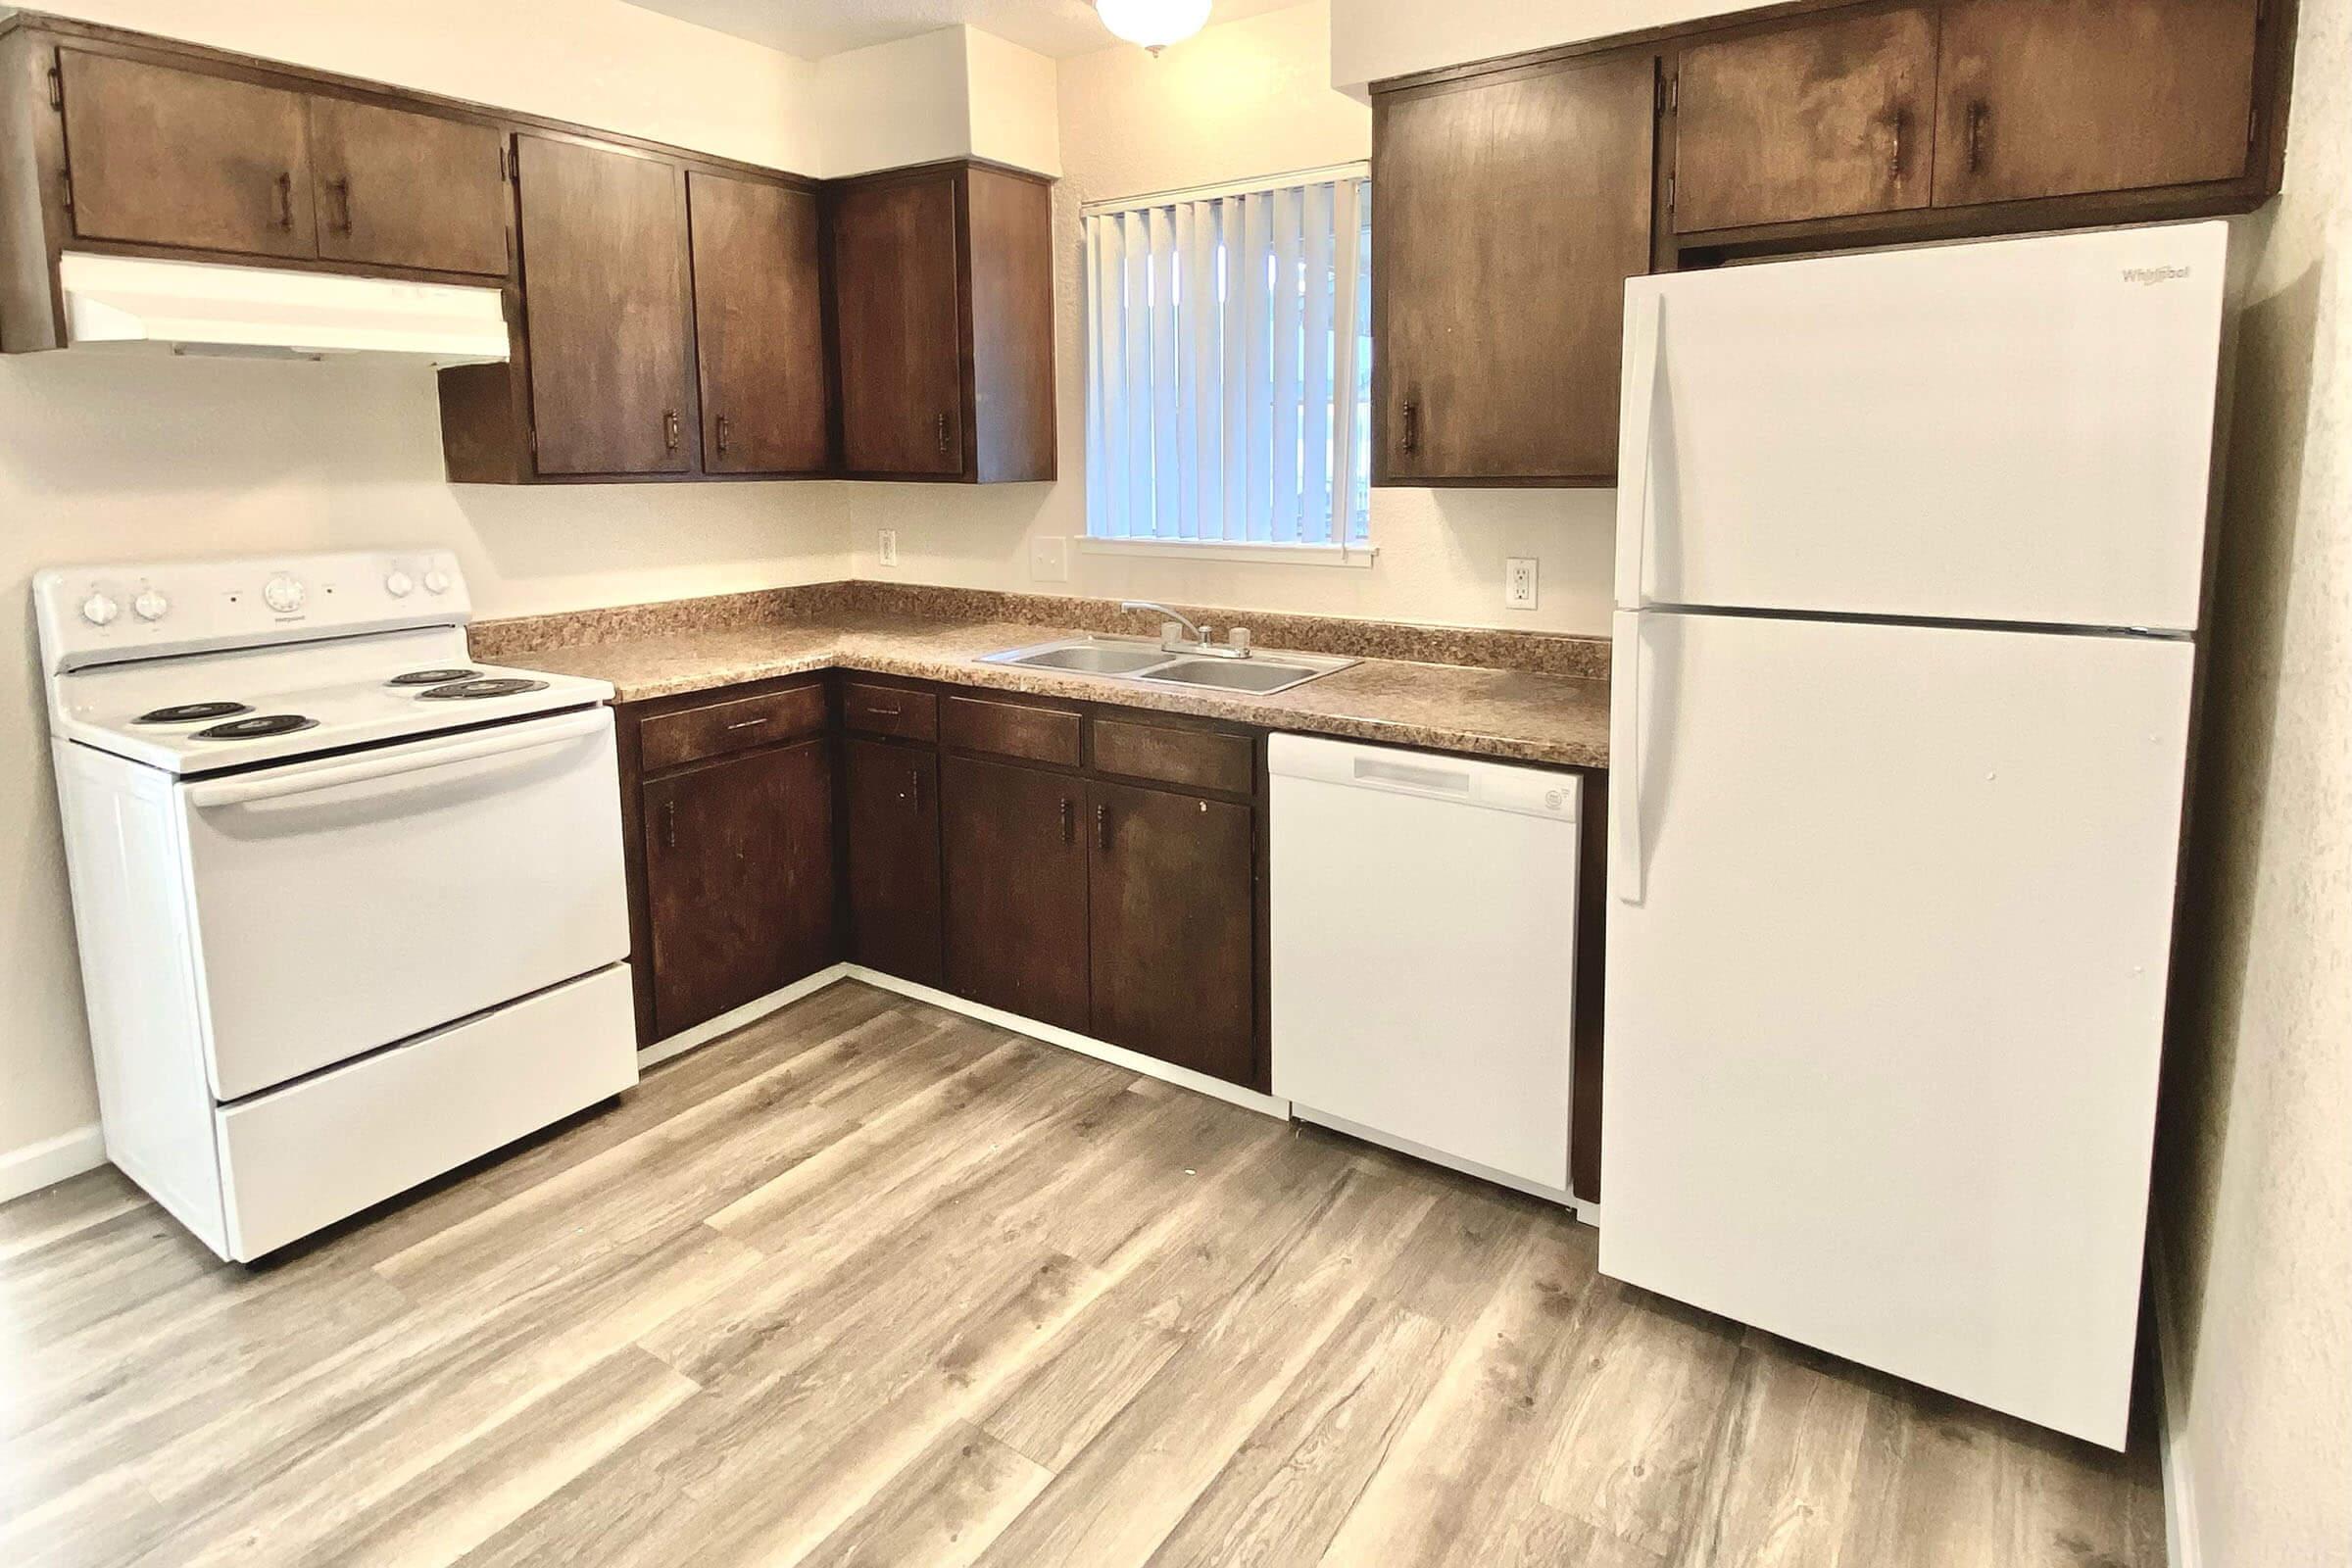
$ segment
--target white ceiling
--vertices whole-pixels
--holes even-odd
[[[914,35],[958,24],[967,24],[1043,54],[1060,59],[1117,44],[1096,16],[1091,0],[632,0],[645,8],[809,59]],[[1214,0],[1211,24],[1285,8],[1301,0]]]

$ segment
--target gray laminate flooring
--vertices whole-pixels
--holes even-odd
[[[848,981],[652,1073],[624,1100],[253,1270],[220,1264],[111,1170],[0,1207],[0,1556],[7,1563],[986,1564],[993,1568],[1151,1564],[1806,1565],[2157,1568],[2164,1543],[2150,1441],[2124,1459],[1874,1376],[1596,1276],[1594,1233],[1539,1204],[1330,1136],[1286,1125]]]

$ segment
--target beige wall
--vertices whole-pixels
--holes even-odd
[[[1078,207],[1085,202],[1368,158],[1370,111],[1326,85],[1329,8],[1318,2],[1213,26],[1156,59],[1125,45],[1060,62],[1060,149],[1066,175],[1055,190],[1057,383],[1060,479],[1053,485],[995,487],[976,496],[923,486],[860,486],[844,494],[845,524],[859,574],[992,588],[1168,599],[1223,606],[1606,633],[1613,491],[1374,490],[1370,531],[1381,553],[1373,568],[1110,558],[1070,550],[1068,584],[1040,583],[1029,575],[1030,538],[1085,534],[1083,361]],[[1540,559],[1541,606],[1534,613],[1502,609],[1503,561],[1514,555]],[[897,529],[901,563],[895,572],[878,566],[877,532]]]
[[[2181,1352],[2173,1370],[2186,1399],[2173,1453],[2194,1506],[2195,1552],[2174,1559],[2210,1568],[2352,1564],[2352,0],[2303,0],[2286,193],[2273,210],[2239,226],[2246,303],[2234,322],[2233,381],[2179,992],[2158,1159],[2160,1224]]]
[[[12,1152],[77,1132],[95,1116],[27,604],[28,577],[38,567],[74,561],[447,543],[460,552],[481,612],[495,614],[710,593],[834,577],[847,567],[830,485],[598,486],[540,489],[453,488],[443,480],[433,379],[424,368],[73,355],[0,359],[0,645],[15,651],[0,662],[0,1183]],[[282,0],[68,0],[59,10],[791,167],[809,163],[793,109],[803,63],[610,0],[506,0],[487,6],[429,0],[393,8]]]
[[[1334,0],[1329,79],[1337,86],[1360,91],[1364,84],[1423,71],[1687,21],[1748,8],[1767,0]]]

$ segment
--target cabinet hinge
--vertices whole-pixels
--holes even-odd
[[[46,71],[49,105],[53,111],[62,112],[64,105],[62,81],[62,71],[60,65],[52,63]]]

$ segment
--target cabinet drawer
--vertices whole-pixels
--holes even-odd
[[[1093,760],[1096,770],[1128,777],[1239,794],[1250,792],[1254,772],[1251,741],[1248,736],[1100,718],[1093,725]]]
[[[938,733],[938,703],[935,693],[847,680],[843,685],[845,725],[854,730],[913,740],[936,740]]]
[[[649,774],[707,758],[722,756],[821,729],[827,713],[823,686],[811,683],[752,697],[722,702],[646,719],[641,726],[641,770]]]
[[[953,696],[945,702],[940,728],[946,743],[952,747],[1074,767],[1080,762],[1080,717],[1075,711]]]

